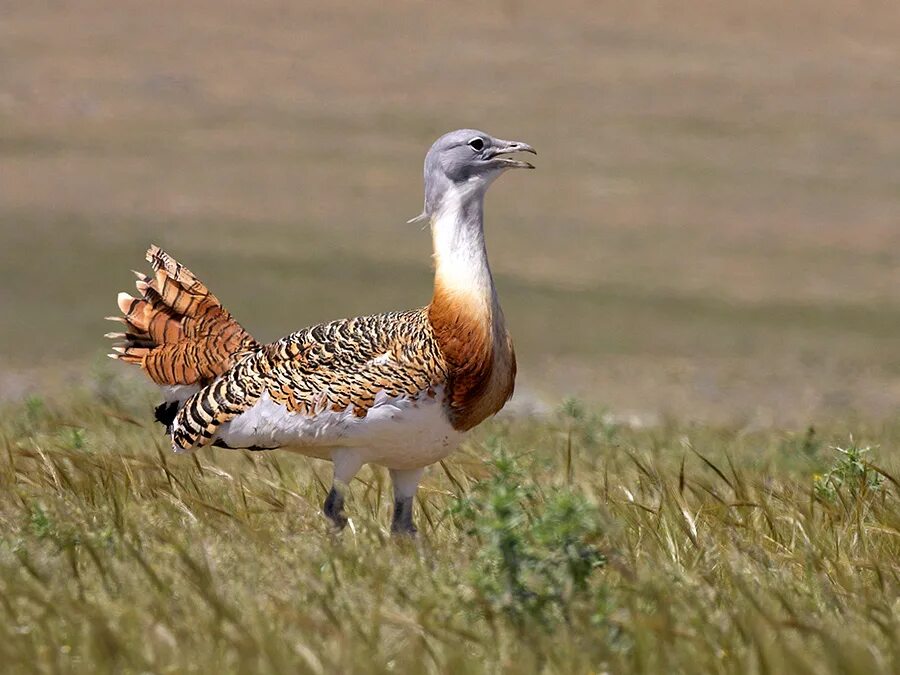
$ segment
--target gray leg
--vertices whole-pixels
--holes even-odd
[[[323,508],[324,513],[333,523],[339,529],[343,529],[347,523],[347,519],[344,513],[344,497],[341,490],[339,490],[333,485],[328,494],[324,503]]]
[[[349,483],[361,467],[362,463],[353,451],[336,450],[332,457],[334,466],[334,477],[333,484],[327,496],[323,506],[324,513],[338,529],[343,529],[348,522],[344,511],[345,495],[348,489]]]
[[[424,472],[423,468],[407,470],[390,470],[394,492],[394,511],[391,529],[392,533],[399,534],[415,535],[417,531],[413,521],[413,511],[414,497],[420,480]]]
[[[413,513],[414,497],[405,497],[407,498],[395,499],[393,516],[391,530],[393,534],[405,534],[414,535],[418,532],[413,521]]]

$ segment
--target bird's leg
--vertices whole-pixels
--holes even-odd
[[[344,510],[345,496],[349,487],[349,483],[361,467],[362,463],[354,452],[337,450],[333,453],[334,475],[333,483],[324,503],[323,508],[324,513],[333,523],[337,529],[343,529],[348,522]]]
[[[406,470],[390,470],[394,493],[394,510],[391,530],[393,534],[408,535],[415,535],[417,531],[413,521],[413,509],[414,497],[420,480],[424,472],[423,468]]]
[[[324,513],[338,529],[343,529],[348,522],[343,509],[345,500],[344,498],[343,489],[339,489],[334,483],[327,496],[323,506]]]

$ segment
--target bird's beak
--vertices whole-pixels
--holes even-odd
[[[537,154],[536,150],[530,145],[525,142],[498,140],[489,151],[491,158],[504,168],[516,168],[533,169],[536,167],[529,162],[514,159],[503,156],[515,153],[522,152]]]

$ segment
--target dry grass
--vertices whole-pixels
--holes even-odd
[[[326,465],[278,453],[205,452],[177,459],[163,450],[164,441],[148,421],[147,403],[108,380],[58,406],[34,400],[3,415],[4,452],[0,467],[0,657],[7,672],[515,672],[892,673],[899,667],[900,491],[895,449],[900,429],[857,427],[854,441],[840,427],[797,435],[672,425],[641,432],[609,424],[573,405],[545,422],[496,423],[473,438],[459,455],[429,472],[418,502],[419,542],[389,540],[389,486],[381,471],[364,472],[351,491],[352,528],[335,537],[318,512],[328,478]],[[879,443],[859,476],[830,445],[857,446]]]

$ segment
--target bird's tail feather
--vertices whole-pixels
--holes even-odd
[[[153,271],[152,277],[136,272],[136,287],[141,296],[136,298],[126,293],[120,293],[117,300],[122,316],[106,317],[124,324],[124,332],[107,333],[107,337],[120,341],[109,356],[130,363],[138,364],[155,383],[162,385],[204,385],[230,368],[241,354],[257,348],[258,344],[221,304],[217,298],[190,271],[154,244],[145,255]]]

